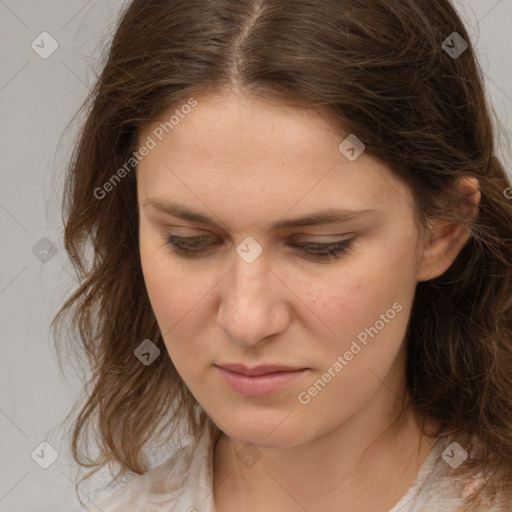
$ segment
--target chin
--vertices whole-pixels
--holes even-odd
[[[259,423],[255,420],[249,424],[241,425],[235,425],[231,424],[222,430],[228,437],[240,443],[254,446],[262,448],[290,448],[302,444],[308,440],[308,435],[304,432],[299,430],[293,423],[285,421],[279,425],[279,422],[273,422],[263,421]]]

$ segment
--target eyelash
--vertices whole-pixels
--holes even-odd
[[[331,243],[289,244],[293,247],[297,248],[301,254],[306,254],[322,261],[330,261],[339,258],[350,251],[353,239],[342,240]],[[170,245],[172,250],[178,254],[192,258],[204,252],[202,249],[196,250],[189,248],[197,245],[189,241],[201,241],[207,237],[180,237],[172,235],[166,235],[164,245]]]

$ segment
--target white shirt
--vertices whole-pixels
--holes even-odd
[[[89,511],[94,512],[99,509],[103,512],[216,512],[213,499],[213,443],[207,430],[197,440],[177,450],[168,460],[142,475],[138,475],[96,506]],[[464,498],[479,488],[485,482],[480,473],[469,480],[458,481],[446,473],[452,469],[442,456],[443,452],[451,443],[446,440],[438,440],[422,465],[415,481],[408,491],[389,512],[456,512],[458,507],[464,503]],[[485,507],[485,512],[512,512],[512,504],[506,505],[502,499],[498,497]],[[426,482],[425,488],[419,490],[420,485]]]

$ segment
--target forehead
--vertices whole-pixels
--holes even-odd
[[[178,200],[177,187],[190,199],[186,201],[205,211],[199,199],[207,196],[209,201],[222,202],[223,206],[244,204],[253,211],[270,211],[273,205],[278,205],[277,211],[285,212],[292,208],[298,214],[314,208],[335,206],[350,209],[397,207],[397,195],[410,202],[406,186],[395,177],[385,165],[364,152],[353,162],[338,147],[349,134],[340,132],[324,111],[296,108],[262,101],[238,95],[210,96],[194,96],[197,103],[193,108],[180,110],[180,104],[173,105],[156,120],[142,129],[139,138],[139,147],[150,136],[157,145],[139,162],[137,171],[139,192],[145,198],[157,196],[161,199]]]
[[[169,149],[175,153],[186,152],[189,158],[211,156],[215,158],[233,159],[245,155],[256,156],[260,159],[273,159],[285,156],[311,160],[321,155],[327,156],[332,145],[344,137],[337,132],[335,125],[325,111],[291,107],[236,94],[196,96],[197,105],[184,111],[188,103],[185,99],[169,108],[156,120],[141,131],[141,140],[163,125],[162,141],[157,141],[160,147],[169,141]],[[245,165],[238,170],[243,173],[250,161],[245,157]],[[172,119],[172,126],[164,124]],[[191,148],[195,152],[190,154]]]

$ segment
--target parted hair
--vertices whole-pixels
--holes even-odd
[[[205,429],[219,430],[185,386],[167,353],[144,283],[139,255],[135,152],[141,130],[170,108],[205,93],[234,89],[262,100],[302,108],[328,109],[342,134],[353,133],[365,144],[367,153],[379,159],[411,188],[418,227],[427,229],[429,219],[444,218],[456,221],[472,235],[448,270],[436,278],[418,283],[407,331],[407,389],[411,407],[420,422],[433,417],[441,423],[439,431],[427,433],[439,438],[449,436],[465,446],[469,439],[478,439],[483,456],[469,459],[453,472],[462,475],[492,469],[485,488],[468,500],[462,511],[479,510],[483,499],[512,488],[512,201],[505,166],[496,156],[497,137],[491,114],[497,117],[486,95],[484,77],[466,27],[449,0],[134,0],[126,4],[101,59],[101,71],[80,110],[84,115],[66,171],[63,200],[64,244],[80,283],[53,318],[52,327],[60,357],[66,339],[73,354],[82,354],[89,376],[82,396],[69,413],[73,457],[81,467],[91,468],[85,480],[105,465],[117,471],[114,479],[133,473],[141,474],[149,470],[148,442],[170,439],[181,423],[196,437]],[[466,200],[454,190],[459,178],[477,177],[481,198],[477,216],[468,219],[459,206]],[[144,339],[151,339],[163,353],[147,368],[133,353]],[[97,193],[120,167],[127,171],[108,193]],[[449,49],[460,48],[461,37],[469,46],[457,56]]]

